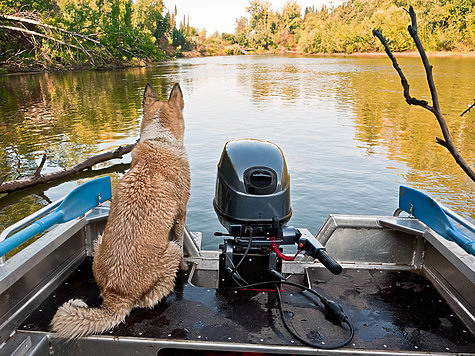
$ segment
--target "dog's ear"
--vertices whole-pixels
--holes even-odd
[[[169,103],[178,107],[183,111],[184,105],[183,95],[179,84],[177,82],[173,87],[170,94],[169,99]]]
[[[143,102],[142,102],[144,107],[149,104],[159,100],[157,94],[153,88],[148,82],[147,85],[146,85],[143,97]]]

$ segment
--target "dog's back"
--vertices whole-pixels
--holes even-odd
[[[133,307],[152,307],[173,290],[176,273],[182,261],[182,245],[187,203],[190,189],[190,178],[188,160],[183,144],[184,123],[182,115],[183,99],[180,87],[176,83],[167,102],[160,102],[153,88],[148,84],[145,90],[143,103],[144,115],[141,127],[141,138],[132,152],[132,161],[130,171],[120,180],[112,201],[107,225],[102,239],[96,243],[93,270],[96,281],[100,288],[103,304],[98,308],[89,308],[81,300],[71,300],[59,308],[52,322],[52,328],[61,336],[72,338],[92,333],[99,333],[111,328],[123,321]],[[173,238],[169,240],[170,233]]]

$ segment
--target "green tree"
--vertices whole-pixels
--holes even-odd
[[[475,16],[474,12],[475,2],[470,0],[348,0],[336,7],[306,7],[304,17],[301,16],[301,9],[295,1],[287,2],[279,13],[272,10],[269,3],[258,0],[252,0],[247,8],[249,17],[238,19],[235,35],[238,43],[257,48],[271,49],[279,47],[289,50],[297,49],[305,53],[332,53],[341,52],[348,53],[366,51],[382,51],[382,47],[374,39],[371,32],[374,28],[380,29],[391,42],[391,48],[396,51],[406,51],[416,49],[407,31],[408,20],[404,8],[413,5],[418,16],[419,35],[427,50],[438,51],[446,50],[473,51],[475,47]]]
[[[273,45],[273,33],[272,28],[275,28],[274,15],[270,9],[272,4],[259,0],[253,0],[246,9],[250,16],[250,24],[251,32],[248,36],[249,44],[257,48],[269,49],[269,47]]]

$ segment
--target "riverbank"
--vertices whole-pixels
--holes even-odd
[[[119,70],[120,69],[145,67],[149,65],[153,65],[161,62],[147,63],[142,63],[138,62],[136,63],[107,65],[101,66],[88,66],[84,65],[80,66],[54,66],[46,68],[42,66],[18,65],[18,64],[10,66],[8,65],[0,66],[0,75],[18,75],[38,73],[60,72],[73,71],[89,70],[96,71]]]
[[[176,57],[170,57],[158,62],[146,62],[142,60],[135,60],[128,63],[120,64],[115,64],[100,66],[57,66],[46,68],[42,66],[20,65],[0,65],[0,75],[9,75],[66,71],[89,70],[100,71],[115,70],[129,68],[135,68],[153,66],[168,60],[173,60],[181,57],[190,58],[237,55],[277,55],[289,56],[296,55],[300,56],[319,57],[387,57],[386,53],[382,52],[367,52],[345,53],[314,53],[310,54],[296,51],[282,51],[278,52],[262,51],[242,51],[234,48],[231,50],[225,50],[215,51],[215,54],[208,54],[208,52],[195,50],[182,53],[182,56]],[[475,51],[465,52],[454,52],[442,51],[440,52],[427,52],[428,57],[437,57],[442,58],[446,57],[455,58],[475,58]],[[415,51],[409,52],[394,52],[395,57],[420,57],[419,53]]]
[[[251,55],[290,55],[309,56],[342,57],[385,57],[388,55],[384,52],[366,52],[344,53],[307,53],[296,51],[252,51],[248,50],[246,54]],[[430,57],[454,57],[475,58],[475,51],[463,52],[437,51],[439,52],[425,52]],[[197,51],[183,52],[183,56],[188,58],[199,57],[203,57],[216,56],[214,55],[207,55]],[[412,51],[408,52],[392,52],[397,57],[418,57],[421,55],[416,51]],[[227,54],[218,54],[221,55],[229,55]]]
[[[440,52],[425,52],[430,57],[458,57],[471,58],[475,58],[475,51],[465,52],[454,52],[442,51]],[[335,56],[339,56],[362,57],[385,57],[388,55],[383,52],[371,52],[363,53],[355,52],[357,53],[345,54],[336,53],[334,54],[327,54],[323,53],[319,54],[311,54],[318,56],[328,56],[326,55]],[[397,57],[420,57],[419,52],[415,51],[409,52],[398,52],[392,53]]]

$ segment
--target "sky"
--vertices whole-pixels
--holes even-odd
[[[178,12],[177,21],[177,26],[182,20],[184,15],[189,16],[190,26],[200,29],[205,28],[208,36],[217,31],[220,33],[232,33],[235,29],[235,20],[242,16],[247,16],[246,12],[246,8],[249,4],[251,0],[164,0],[164,5],[168,10],[173,11],[176,4]],[[330,4],[338,5],[343,1],[337,0],[332,1],[326,0],[297,0],[296,2],[300,5],[303,12],[306,6],[314,6],[319,9],[323,4],[329,5]],[[280,11],[288,0],[271,0],[272,8]]]

